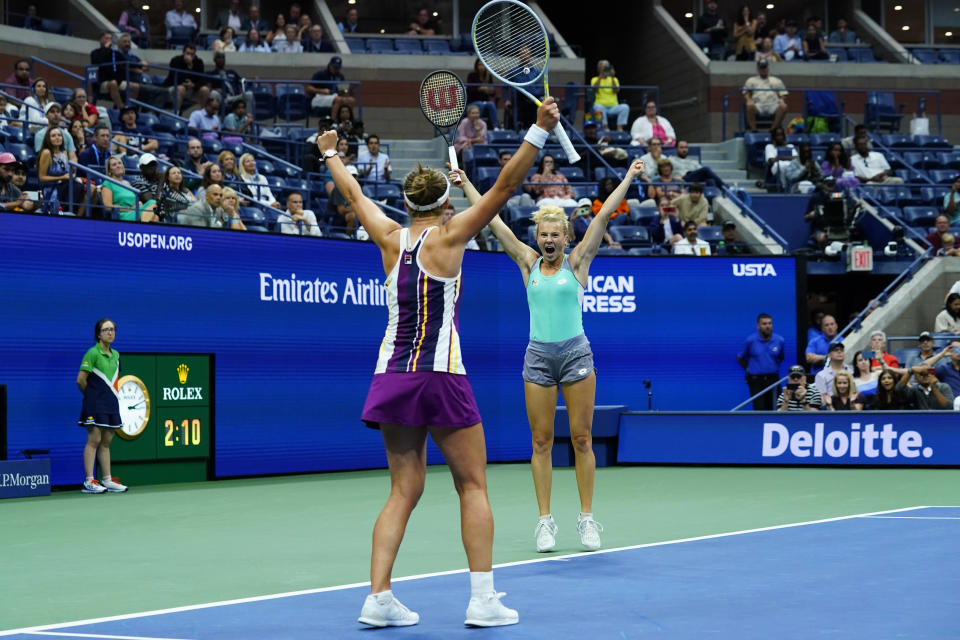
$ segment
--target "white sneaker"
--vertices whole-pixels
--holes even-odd
[[[399,626],[407,626],[416,625],[419,621],[419,615],[406,607],[389,592],[382,592],[377,594],[370,594],[366,598],[358,621],[365,624],[376,627]]]
[[[577,525],[577,529],[580,535],[581,544],[588,550],[598,550],[601,546],[600,534],[603,530],[602,525],[598,523],[591,517],[579,519]]]
[[[84,493],[99,494],[103,493],[107,491],[107,489],[95,479],[93,479],[84,481],[81,491]]]
[[[105,478],[100,483],[105,490],[111,492],[124,492],[128,490],[128,487],[118,482],[112,478]]]
[[[481,627],[504,626],[519,623],[519,615],[517,611],[506,607],[500,602],[500,598],[506,595],[506,593],[491,592],[485,596],[477,596],[471,597],[466,613],[465,625]]]
[[[553,550],[556,545],[556,535],[558,528],[551,515],[550,520],[539,520],[536,526],[535,532],[536,546],[537,552],[545,552]]]

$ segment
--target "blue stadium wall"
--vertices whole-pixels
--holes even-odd
[[[6,338],[5,358],[0,359],[0,384],[9,385],[8,448],[12,456],[25,447],[51,449],[54,485],[78,482],[84,433],[75,425],[81,403],[75,380],[82,355],[91,344],[96,319],[109,315],[118,325],[117,349],[121,352],[211,352],[216,354],[216,474],[226,476],[385,467],[379,433],[362,427],[359,416],[386,321],[381,285],[384,279],[379,252],[369,243],[0,213],[0,331]],[[787,356],[796,352],[796,272],[793,258],[599,258],[593,262],[584,321],[598,370],[597,402],[646,410],[648,399],[642,380],[651,379],[655,410],[727,410],[747,395],[742,372],[734,358],[761,311],[774,315],[776,331],[788,339]],[[491,461],[526,459],[530,449],[520,373],[529,328],[525,295],[518,269],[506,255],[469,252],[465,259],[461,324],[464,358],[484,420]],[[279,299],[286,288],[296,289],[299,300]],[[438,451],[430,449],[430,462],[440,462]]]

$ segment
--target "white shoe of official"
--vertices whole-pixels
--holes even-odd
[[[465,625],[481,627],[487,627],[511,625],[519,623],[519,615],[517,611],[506,607],[500,602],[500,598],[506,595],[506,593],[491,592],[484,596],[477,596],[471,597],[466,613]]]
[[[536,548],[537,552],[545,552],[553,550],[556,545],[556,535],[558,528],[551,515],[550,520],[539,520],[536,526],[535,530]]]
[[[120,483],[111,477],[112,478],[105,478],[101,480],[101,485],[109,492],[124,492],[128,490],[128,487]]]
[[[591,517],[578,519],[577,530],[580,536],[582,546],[589,550],[598,550],[601,546],[600,533],[604,528]]]
[[[409,609],[393,596],[391,592],[382,592],[368,595],[362,608],[361,615],[357,620],[361,623],[376,627],[399,626],[409,626],[419,624],[419,615]]]
[[[103,493],[108,490],[95,479],[93,479],[84,481],[81,491],[84,493],[99,494]]]

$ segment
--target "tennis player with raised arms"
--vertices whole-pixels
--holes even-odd
[[[542,206],[534,215],[539,253],[520,241],[499,217],[492,218],[489,226],[505,251],[519,266],[526,289],[530,318],[530,337],[524,360],[523,375],[526,405],[532,436],[531,468],[540,515],[535,530],[537,552],[546,552],[555,549],[558,528],[551,514],[552,450],[558,387],[562,390],[568,411],[570,432],[575,454],[575,471],[581,506],[577,527],[582,546],[589,550],[600,549],[602,526],[594,520],[592,510],[596,465],[591,436],[596,387],[596,376],[591,348],[583,330],[581,305],[591,263],[598,251],[611,215],[625,196],[631,183],[643,170],[643,162],[638,160],[630,166],[624,179],[606,200],[590,224],[583,239],[567,256],[564,251],[572,234],[564,210],[554,206]],[[466,197],[472,203],[481,196],[460,172]]]
[[[337,133],[329,130],[318,138],[318,148],[338,189],[344,195],[370,237],[380,249],[386,280],[388,323],[361,418],[370,426],[382,431],[391,479],[391,492],[374,526],[371,561],[371,592],[363,604],[359,621],[375,627],[416,625],[420,617],[392,595],[391,572],[410,515],[423,491],[426,468],[426,438],[428,433],[440,449],[450,469],[460,501],[461,532],[470,571],[471,594],[464,623],[473,626],[498,626],[518,623],[518,613],[502,604],[493,584],[492,566],[493,520],[487,492],[485,439],[479,413],[461,358],[458,311],[462,285],[461,266],[467,242],[494,218],[523,180],[560,116],[553,98],[546,99],[538,111],[536,122],[491,189],[471,206],[441,227],[440,221],[444,205],[448,202],[450,185],[444,173],[420,166],[404,178],[404,199],[412,220],[408,229],[387,217],[362,191],[360,185],[346,169],[336,152]]]

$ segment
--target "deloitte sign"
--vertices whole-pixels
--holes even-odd
[[[621,463],[671,463],[706,464],[960,466],[960,416],[950,411],[926,411],[922,412],[855,412],[631,413],[621,415],[617,459]]]

